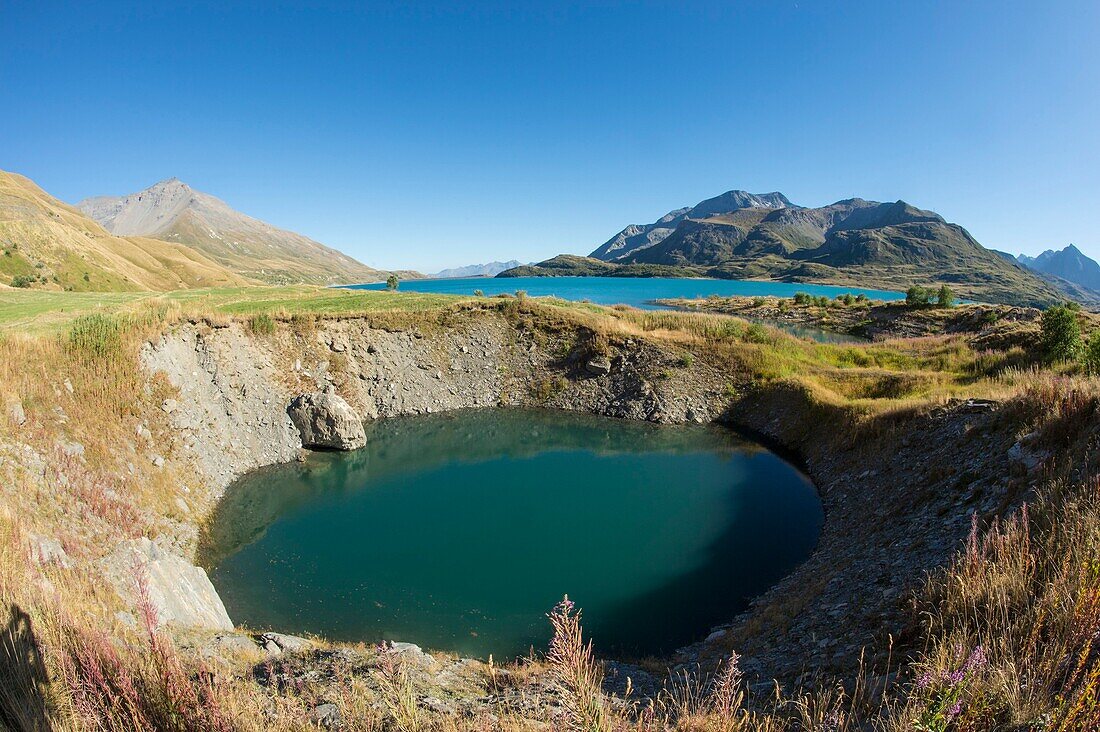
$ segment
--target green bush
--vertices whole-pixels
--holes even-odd
[[[74,320],[66,338],[66,346],[70,352],[82,358],[93,361],[106,359],[120,353],[122,345],[123,325],[118,318],[101,314],[92,314],[79,317]]]
[[[17,288],[29,288],[35,283],[37,278],[35,276],[27,275],[16,275],[11,282],[11,286]]]
[[[937,303],[939,307],[949,308],[954,306],[957,298],[954,293],[948,285],[942,284],[937,293]]]
[[[800,305],[808,305],[813,303],[813,298],[810,294],[803,292],[797,292],[793,297],[794,303]]]
[[[390,274],[386,281],[386,286],[388,290],[393,291],[397,290],[399,286],[399,281],[398,277],[394,274]]]
[[[259,313],[250,317],[249,322],[249,329],[254,333],[260,335],[269,335],[275,332],[276,326],[274,318],[268,313]]]
[[[766,298],[762,297],[756,297],[752,302],[753,307],[757,307],[758,308],[764,306],[767,302]]]
[[[693,365],[694,361],[694,356],[690,353],[686,352],[680,356],[680,362],[681,366],[685,368],[689,368]]]
[[[906,291],[906,303],[910,306],[925,306],[930,304],[936,293],[919,285],[913,285]]]
[[[1092,333],[1088,339],[1084,352],[1083,364],[1087,372],[1091,375],[1100,375],[1100,329]]]
[[[1053,306],[1044,311],[1041,321],[1040,345],[1043,357],[1050,362],[1075,361],[1082,348],[1081,330],[1074,310],[1065,306]]]
[[[747,328],[743,336],[744,341],[750,343],[765,343],[770,342],[771,338],[769,331],[766,327],[758,323],[751,323]]]

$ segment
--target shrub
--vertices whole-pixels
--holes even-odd
[[[477,297],[484,297],[485,295],[483,290],[479,289],[475,289],[473,294]]]
[[[390,274],[386,280],[386,284],[387,290],[394,291],[398,289],[399,285],[399,281],[398,277],[394,274]]]
[[[906,303],[910,306],[925,306],[930,303],[934,295],[934,293],[920,285],[913,285],[906,291]]]
[[[766,343],[770,341],[770,335],[766,327],[758,323],[751,323],[747,328],[743,337],[743,341],[751,343]]]
[[[808,305],[813,303],[813,297],[807,293],[803,292],[796,292],[793,298],[794,303],[800,305]]]
[[[248,324],[251,331],[256,334],[261,335],[269,335],[274,333],[276,326],[274,318],[268,313],[259,313],[250,317]]]
[[[16,275],[11,282],[11,286],[17,288],[30,288],[36,281],[36,277],[29,275]]]
[[[855,296],[850,293],[846,293],[837,296],[837,300],[848,306],[852,305],[856,300]]]
[[[1040,346],[1044,357],[1050,362],[1063,362],[1075,360],[1082,347],[1080,327],[1075,310],[1064,306],[1053,306],[1044,311],[1041,321]]]
[[[954,293],[948,285],[942,284],[937,293],[937,303],[939,307],[949,308],[954,306],[956,302],[956,297]]]
[[[690,353],[686,352],[680,356],[680,364],[685,368],[689,368],[693,365],[694,361],[694,356]]]
[[[815,298],[815,304],[821,307],[828,307],[831,303],[830,299],[826,296],[822,295]]]
[[[758,297],[753,299],[752,303],[753,307],[757,307],[758,308],[763,306],[767,303],[766,298],[762,297]]]
[[[1086,371],[1091,375],[1100,375],[1100,329],[1092,333],[1089,338],[1085,347],[1083,360]]]
[[[73,323],[67,336],[66,345],[69,351],[79,357],[92,361],[104,360],[119,353],[122,347],[123,326],[117,318],[101,314],[93,314],[79,317]]]

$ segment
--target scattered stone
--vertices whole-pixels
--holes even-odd
[[[171,414],[176,411],[179,405],[177,401],[171,398],[167,399],[162,402],[161,408],[166,414]]]
[[[271,632],[261,634],[256,641],[270,653],[274,655],[285,652],[291,653],[295,653],[307,650],[313,647],[313,643],[307,639],[295,636]]]
[[[74,393],[74,388],[70,380],[66,378],[63,383],[63,385],[70,395]]]
[[[302,444],[309,447],[335,448],[341,450],[350,450],[363,447],[366,443],[366,436],[361,418],[343,398],[336,394],[333,386],[327,385],[324,391],[299,395],[291,403],[287,411],[293,422],[300,432]]]
[[[10,399],[6,405],[6,412],[9,422],[16,426],[21,426],[25,424],[27,419],[21,400],[17,399]]]
[[[40,565],[55,565],[68,570],[71,566],[71,562],[61,543],[56,539],[35,534],[29,534],[31,549],[32,561]]]
[[[158,468],[162,468],[165,463],[165,458],[158,454],[152,456],[151,461],[154,466]]]
[[[587,361],[585,365],[585,370],[590,374],[597,376],[610,374],[611,370],[611,360],[605,356],[595,356]]]
[[[73,441],[61,441],[60,446],[62,451],[66,456],[79,458],[83,457],[85,450],[84,446],[81,443]]]
[[[233,630],[233,625],[221,600],[203,569],[190,564],[181,557],[164,551],[146,537],[124,541],[100,563],[102,568],[120,596],[136,608],[139,603],[139,580],[146,583],[147,596],[157,615],[158,626],[169,623],[189,627],[209,628],[219,630]]]
[[[314,708],[311,713],[309,720],[311,724],[326,729],[336,729],[342,726],[342,716],[337,706],[331,703],[325,703]]]
[[[705,640],[706,643],[711,643],[723,638],[726,634],[725,630],[720,629],[714,631],[707,636]]]

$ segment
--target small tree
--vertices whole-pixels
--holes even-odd
[[[937,295],[937,303],[939,307],[947,308],[954,307],[956,300],[956,296],[947,284],[943,284],[939,289]]]
[[[1081,332],[1076,313],[1072,309],[1065,306],[1053,306],[1044,311],[1041,321],[1041,332],[1040,343],[1043,356],[1050,362],[1063,362],[1075,360],[1082,349]]]
[[[1100,330],[1096,330],[1090,335],[1086,344],[1083,362],[1086,370],[1091,375],[1100,375]]]
[[[922,286],[918,285],[913,285],[906,291],[906,304],[912,306],[924,306],[929,304],[934,294]]]
[[[396,274],[391,273],[387,279],[386,286],[389,291],[394,291],[398,289],[399,284],[399,280]]]

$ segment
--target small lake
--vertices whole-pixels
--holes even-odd
[[[814,487],[803,474],[775,454],[721,427],[662,426],[548,410],[492,409],[390,419],[368,424],[368,447],[351,453],[314,453],[304,462],[271,467],[246,476],[231,487],[211,522],[201,556],[234,622],[253,628],[316,634],[338,641],[404,641],[464,655],[507,659],[545,648],[551,634],[545,614],[567,593],[583,610],[585,628],[600,653],[629,657],[666,653],[705,636],[713,625],[728,621],[809,555],[816,543],[824,515]]]
[[[702,298],[710,295],[729,296],[767,296],[790,297],[799,292],[832,297],[843,293],[864,294],[871,299],[886,300],[904,299],[904,293],[853,287],[841,287],[811,284],[737,280],[675,278],[554,277],[521,277],[517,278],[479,278],[402,280],[399,287],[403,291],[461,295],[473,295],[478,289],[488,296],[514,293],[520,289],[532,296],[553,296],[568,300],[590,302],[603,305],[624,304],[640,308],[657,309],[652,300],[666,298]],[[347,286],[353,289],[385,290],[384,282]]]

